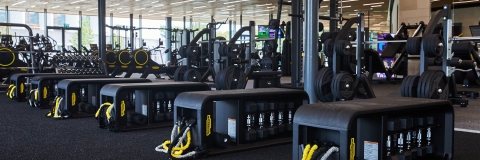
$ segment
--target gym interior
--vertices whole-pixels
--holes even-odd
[[[6,159],[137,159],[320,160],[417,160],[447,159],[476,160],[480,155],[480,118],[480,103],[480,54],[477,47],[480,37],[480,0],[211,0],[126,0],[122,1],[92,0],[3,0],[0,10],[0,92],[5,93],[0,98],[0,155]]]

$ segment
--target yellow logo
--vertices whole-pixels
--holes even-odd
[[[122,66],[120,67],[125,69],[126,68],[128,68],[128,66],[124,65]]]
[[[43,92],[43,98],[46,99],[48,94],[48,90],[47,87],[44,87]]]
[[[211,116],[209,115],[207,115],[206,124],[206,136],[209,136],[211,133],[211,126],[212,128],[211,120]]]
[[[21,83],[20,88],[20,93],[23,93],[24,91],[24,83]]]
[[[76,97],[75,92],[72,92],[72,106],[74,106],[76,102]]]
[[[27,70],[27,68],[21,68],[21,71],[26,72]]]
[[[355,142],[354,138],[351,138],[350,153],[350,160],[354,160],[355,154]]]
[[[123,99],[121,102],[121,117],[124,117],[125,115],[125,102]]]
[[[152,66],[152,69],[156,70],[160,68],[159,66]]]
[[[137,70],[138,69],[144,68],[141,66],[136,66]]]
[[[109,65],[110,68],[115,68],[115,65]]]

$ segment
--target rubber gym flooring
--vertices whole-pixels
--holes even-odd
[[[26,103],[15,102],[0,93],[0,159],[168,159],[167,155],[155,151],[154,148],[159,145],[170,136],[171,128],[163,128],[147,130],[127,132],[113,133],[97,127],[97,121],[93,118],[82,118],[62,120],[58,120],[44,117],[48,110],[41,110],[29,107]],[[479,117],[480,113],[480,100],[471,100],[469,105],[466,109],[455,105],[455,129],[464,131],[456,131],[454,137],[454,158],[464,160],[477,160],[480,155],[480,134],[480,130],[480,121]],[[291,144],[286,144],[242,152],[228,154],[205,158],[205,159],[232,160],[291,160]],[[394,96],[399,90],[400,84],[379,84],[372,85],[377,97]],[[290,78],[282,78],[282,82],[288,83]],[[480,91],[480,88],[471,88],[468,90]]]

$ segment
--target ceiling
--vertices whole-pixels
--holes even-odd
[[[480,0],[432,0],[431,7],[432,8],[440,8],[444,6],[442,5],[449,4],[455,6],[453,7],[457,6],[466,7],[464,6],[471,7],[472,5],[476,5],[480,4]]]
[[[228,18],[237,21],[238,25],[242,14],[243,24],[247,24],[247,21],[254,20],[258,24],[268,24],[269,14],[273,14],[276,18],[276,13],[278,9],[277,0],[106,0],[107,12],[107,17],[111,12],[116,17],[128,17],[132,13],[136,17],[141,14],[144,19],[158,19],[163,20],[167,17],[171,17],[176,21],[182,21],[184,16],[191,17],[196,22],[209,22],[212,14],[217,21],[223,21]],[[42,12],[46,8],[49,13],[76,14],[81,10],[83,15],[97,15],[98,0],[2,0],[2,4],[9,7],[10,10],[15,10],[37,12]],[[385,31],[389,30],[387,21],[389,0],[343,0],[343,2],[339,2],[338,6],[344,6],[338,10],[342,10],[344,17],[349,18],[354,16],[359,12],[364,12],[367,16],[370,10],[370,27],[372,30]],[[327,16],[329,9],[329,1],[321,2],[320,15]],[[290,6],[285,5],[282,9],[282,21],[289,20]],[[326,27],[329,21],[322,21]]]

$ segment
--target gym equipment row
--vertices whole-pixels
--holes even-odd
[[[108,84],[121,83],[130,83],[153,82],[149,79],[137,78],[93,78],[91,79],[65,79],[60,81],[57,85],[58,90],[56,96],[54,100],[54,104],[51,110],[46,116],[49,117],[60,119],[70,118],[75,117],[93,117],[95,112],[97,111],[100,105],[100,92],[102,87]]]
[[[165,73],[171,78],[173,78],[173,74],[177,67],[167,67],[166,65],[157,63],[151,59],[150,51],[147,51],[140,48],[135,50],[131,52],[128,50],[121,50],[116,53],[112,51],[111,52],[107,52],[106,57],[106,62],[109,66],[109,69],[114,68],[110,75],[114,77],[125,72],[124,78],[128,78],[134,73],[141,73],[141,78],[145,78],[152,73],[157,78],[163,78],[159,75]]]
[[[26,102],[28,98],[28,93],[31,89],[30,88],[30,80],[32,77],[39,76],[46,76],[50,75],[55,76],[70,75],[72,74],[67,74],[47,73],[34,73],[36,74],[30,73],[17,73],[12,75],[9,79],[9,84],[10,84],[6,92],[6,93],[9,98],[18,102]]]
[[[292,127],[291,125],[297,108],[302,105],[308,103],[308,96],[305,91],[301,90],[276,88],[261,88],[259,89],[231,90],[211,91],[189,92],[179,94],[175,100],[173,118],[175,126],[173,128],[171,137],[156,148],[157,151],[165,153],[174,158],[198,158],[207,155],[212,155],[245,150],[287,143],[291,142]],[[186,140],[186,145],[182,142]],[[182,148],[179,144],[183,144]]]
[[[207,84],[199,82],[153,82],[151,83],[135,83],[113,84],[108,84],[103,87],[100,92],[100,106],[95,116],[98,120],[100,128],[107,128],[111,131],[123,131],[173,126],[172,117],[174,101],[179,93],[193,91],[202,91],[211,90],[210,86]]]
[[[317,159],[321,155],[329,155],[321,159],[339,160],[352,159],[377,159],[381,160],[394,159],[409,159],[413,160],[434,159],[452,159],[453,153],[453,133],[454,117],[452,104],[446,100],[399,98],[386,97],[366,100],[362,99],[332,103],[323,103],[303,105],[296,112],[293,124],[293,160],[310,159]]]
[[[72,74],[70,75],[54,75],[36,76],[31,79],[31,89],[29,92],[29,98],[28,96],[29,105],[32,107],[44,109],[48,109],[52,108],[56,94],[58,90],[58,82],[64,79],[77,79],[100,78],[109,78],[109,76],[103,75],[80,75]]]

